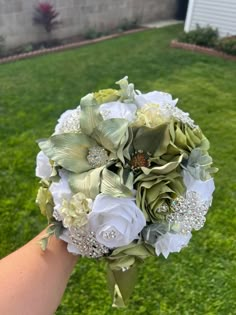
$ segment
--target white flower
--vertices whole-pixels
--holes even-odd
[[[159,237],[155,245],[156,256],[157,255],[158,257],[161,253],[166,259],[170,253],[176,252],[180,252],[180,250],[188,244],[191,237],[191,233],[182,234],[180,233],[176,234],[169,232],[167,232]]]
[[[40,151],[37,156],[36,161],[36,176],[43,179],[47,179],[50,177],[52,170],[52,168],[50,164],[49,158],[41,151]]]
[[[124,103],[117,101],[115,102],[111,102],[102,104],[99,108],[99,110],[102,115],[104,120],[110,119],[113,118],[122,118],[127,120],[131,122],[135,119],[135,115],[136,113],[137,107],[135,104],[129,103]]]
[[[188,171],[184,170],[183,173],[183,180],[187,190],[187,192],[193,191],[197,192],[200,198],[203,202],[212,200],[212,195],[215,189],[214,181],[212,177],[211,179],[204,181],[200,180],[196,180]]]
[[[63,202],[64,200],[68,201],[71,199],[72,195],[72,193],[70,187],[69,187],[66,174],[64,172],[60,171],[59,174],[61,178],[59,182],[54,182],[50,185],[49,190],[51,193],[53,197],[54,205],[55,203],[53,215],[58,221],[62,220],[62,216],[60,212],[61,207],[62,209]]]
[[[175,106],[178,101],[178,99],[173,100],[171,95],[164,92],[154,91],[144,94],[140,94],[135,96],[135,102],[139,108],[140,108],[146,105],[147,104],[157,104],[161,107],[160,108],[168,104],[174,106]]]
[[[88,216],[89,224],[91,231],[95,232],[96,238],[98,242],[108,247],[109,248],[113,248],[128,245],[134,240],[139,238],[139,234],[140,232],[146,224],[146,221],[144,215],[141,210],[137,207],[133,199],[129,198],[115,198],[108,195],[100,194],[95,198],[93,206],[92,211]]]
[[[58,120],[58,124],[56,125],[54,134],[58,134],[72,132],[78,132],[80,129],[80,108],[78,105],[78,108],[72,110],[68,110],[63,113],[62,114]]]

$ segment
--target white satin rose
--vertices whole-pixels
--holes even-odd
[[[183,180],[187,190],[187,192],[193,191],[197,193],[198,193],[199,196],[202,202],[209,201],[211,202],[212,200],[212,196],[215,189],[214,181],[212,177],[211,179],[204,181],[195,179],[188,171],[184,170],[183,173]]]
[[[130,103],[124,103],[117,101],[115,102],[111,102],[102,104],[99,108],[99,110],[104,120],[115,118],[122,118],[127,120],[130,122],[134,121],[137,108],[138,107],[134,104]]]
[[[136,205],[133,199],[129,198],[115,198],[108,195],[103,194],[99,194],[95,199],[93,206],[92,211],[88,216],[88,222],[90,230],[94,232],[97,240],[99,243],[104,245],[109,248],[114,248],[124,246],[130,244],[134,240],[139,238],[139,234],[146,224],[146,221],[143,213]]]
[[[187,246],[192,235],[191,233],[181,234],[183,233],[175,233],[167,232],[159,237],[155,245],[155,252],[158,257],[161,253],[166,259],[170,253],[179,252],[183,247]]]
[[[47,179],[50,177],[52,170],[52,168],[49,159],[41,150],[37,155],[36,162],[36,171],[35,169],[36,176],[42,179]]]
[[[157,104],[161,107],[160,108],[168,104],[174,107],[178,101],[178,99],[173,100],[171,94],[163,92],[155,91],[144,94],[139,94],[135,96],[135,102],[139,108],[141,108],[146,105],[149,104]]]

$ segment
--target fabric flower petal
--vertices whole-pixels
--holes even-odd
[[[99,109],[103,117],[103,119],[122,118],[127,120],[131,122],[134,121],[135,117],[135,112],[136,114],[137,107],[135,104],[129,103],[128,104],[120,102],[116,101],[118,102],[114,102],[106,103],[102,104]]]
[[[215,189],[214,181],[212,177],[211,179],[204,181],[200,180],[196,180],[189,172],[184,170],[183,173],[183,177],[184,183],[187,189],[187,192],[192,191],[194,191],[198,193],[202,201],[211,201],[212,199],[212,195]]]
[[[146,105],[147,104],[159,104],[160,106],[161,107],[167,104],[174,106],[177,104],[178,100],[178,99],[173,100],[171,94],[163,92],[155,91],[144,94],[140,94],[135,96],[135,102],[139,108],[140,108]]]
[[[161,253],[166,259],[170,253],[176,252],[180,252],[181,249],[187,245],[192,235],[189,233],[184,234],[167,232],[159,237],[155,245],[156,256],[157,255],[158,257]]]
[[[52,169],[49,158],[41,151],[40,151],[37,156],[36,161],[36,176],[43,179],[47,179],[50,177],[52,170]]]

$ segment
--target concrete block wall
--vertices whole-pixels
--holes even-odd
[[[133,20],[138,18],[141,23],[148,22],[172,18],[176,15],[177,0],[86,0],[47,0],[54,5],[59,14],[59,19],[61,23],[49,36],[42,27],[38,25],[33,25],[32,20],[34,7],[39,1],[25,0],[0,0],[0,36],[4,36],[6,45],[9,48],[15,47],[32,42],[37,42],[51,38],[56,38],[61,39],[86,33],[90,29],[95,29],[98,31],[104,31],[118,26],[124,19]]]

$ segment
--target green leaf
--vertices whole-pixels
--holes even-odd
[[[51,238],[54,234],[56,238],[59,238],[63,231],[63,227],[61,222],[55,221],[53,223],[48,226],[46,230],[46,234],[43,236],[39,242],[41,248],[44,252],[47,248],[48,244],[50,238]]]
[[[70,187],[74,193],[82,192],[83,193],[89,198],[95,199],[95,198],[99,193],[100,191],[101,173],[105,166],[100,167],[81,174],[70,173],[68,176],[68,182],[70,186]]]
[[[125,119],[113,118],[114,119],[109,119],[104,121],[97,126],[94,130],[92,137],[103,147],[109,151],[113,153],[123,162],[124,162],[123,152],[123,148],[124,148],[129,138],[128,127],[129,122]]]
[[[146,175],[152,174],[153,176],[156,175],[160,175],[167,174],[171,172],[176,169],[181,162],[183,158],[183,155],[179,155],[181,156],[177,156],[168,163],[162,166],[156,166],[152,168],[150,168],[142,167],[143,174],[139,175],[136,179],[135,182],[137,182],[141,180],[146,180],[144,179],[148,177]]]
[[[54,234],[57,239],[59,239],[59,238],[63,231],[63,227],[61,223],[57,222],[60,224],[55,224]]]
[[[48,243],[49,237],[46,237],[42,238],[39,242],[41,248],[44,252],[46,250]]]
[[[153,255],[153,254],[152,250],[150,253],[150,248],[145,244],[141,242],[139,243],[134,243],[134,242],[130,244],[125,246],[120,247],[116,249],[112,252],[111,256],[110,256],[107,258],[112,260],[127,256],[133,256],[138,258],[142,260],[145,259],[145,258]]]
[[[114,197],[132,197],[133,195],[131,190],[122,183],[122,181],[121,177],[109,170],[105,168],[104,168],[102,172],[101,187],[101,193],[102,193],[113,196]]]
[[[81,99],[80,108],[81,106],[80,121],[80,125],[82,132],[88,135],[91,135],[94,129],[99,123],[103,121],[103,119],[99,111],[99,106],[92,92]]]
[[[155,128],[142,127],[137,129],[134,138],[133,142],[134,150],[136,151],[141,150],[147,153],[150,152],[152,156],[152,157],[159,156],[165,153],[170,142],[169,125],[167,124],[163,124]]]
[[[44,153],[52,160],[65,169],[77,173],[81,173],[89,170],[91,167],[87,160],[87,157],[89,148],[96,145],[95,141],[86,135],[78,133],[67,133],[65,134],[55,135],[51,137],[47,140],[41,141],[39,142],[39,146]]]
[[[120,80],[115,83],[119,85],[120,85],[120,92],[119,90],[120,96],[120,101],[124,102],[125,103],[134,103],[135,99],[135,93],[136,95],[134,88],[134,84],[128,82],[128,76],[126,76]]]

